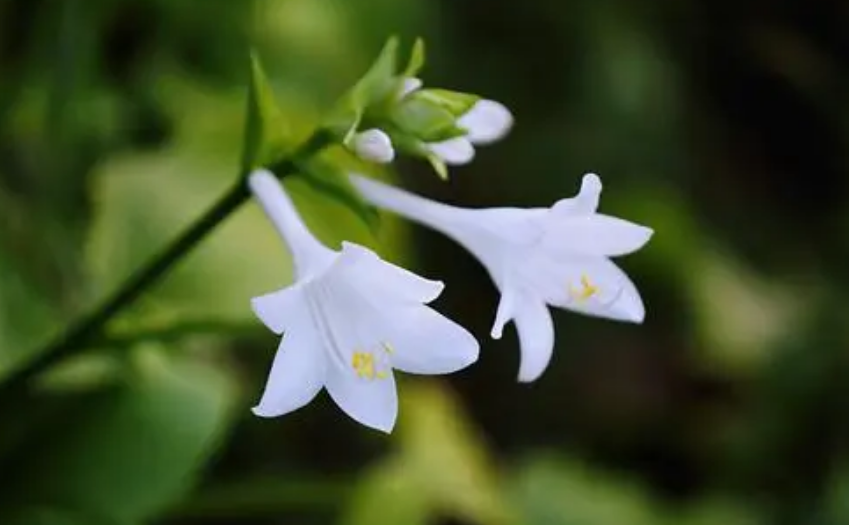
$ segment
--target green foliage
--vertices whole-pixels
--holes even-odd
[[[751,10],[708,3],[598,1],[515,3],[372,0],[220,0],[46,3],[6,0],[0,9],[0,380],[156,253],[251,168],[276,162],[322,123],[340,140],[366,125],[385,124],[396,148],[428,160],[443,179],[448,169],[421,142],[454,136],[446,120],[471,108],[475,95],[429,88],[418,90],[393,126],[389,110],[403,76],[419,75],[425,63],[424,39],[417,40],[406,61],[397,37],[372,61],[386,34],[427,35],[431,78],[502,100],[515,110],[522,123],[501,147],[484,152],[451,185],[415,187],[461,204],[541,206],[573,193],[583,171],[599,171],[605,183],[602,211],[653,226],[658,232],[648,248],[623,262],[648,304],[647,323],[637,328],[555,313],[559,345],[547,375],[534,385],[513,385],[517,346],[510,331],[499,344],[484,337],[494,309],[492,290],[477,266],[443,241],[384,215],[377,231],[374,211],[363,206],[342,175],[349,170],[371,170],[336,146],[285,182],[310,227],[333,248],[344,238],[373,246],[384,256],[449,284],[436,307],[473,329],[485,348],[476,370],[437,384],[402,379],[398,432],[387,440],[346,424],[324,396],[295,415],[259,422],[241,402],[233,418],[237,390],[258,397],[277,341],[250,315],[249,298],[290,283],[290,264],[284,247],[255,205],[239,211],[111,327],[113,346],[69,360],[40,377],[34,393],[0,399],[0,524],[27,525],[249,522],[254,516],[285,523],[531,525],[655,524],[660,525],[839,525],[847,522],[847,417],[847,233],[845,60],[837,51],[846,14],[827,5],[801,18],[793,8]],[[144,350],[131,335],[168,344]],[[367,71],[338,107],[330,104]],[[194,336],[201,326],[225,327]]]
[[[34,512],[42,523],[143,523],[177,501],[189,487],[192,478],[219,442],[232,408],[233,385],[228,377],[210,366],[179,359],[167,359],[160,349],[139,349],[136,365],[125,383],[101,391],[90,398],[71,423],[63,419],[56,420],[56,428],[43,434],[17,462],[15,471],[23,474],[16,489],[20,499],[7,501],[3,506],[0,522],[14,524],[30,524]]]

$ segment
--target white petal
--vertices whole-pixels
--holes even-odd
[[[301,289],[298,284],[261,296],[256,297],[251,300],[252,309],[259,319],[271,330],[278,335],[283,333],[300,314],[303,307]]]
[[[479,352],[478,342],[470,333],[461,326],[426,306],[410,306],[387,313],[391,331],[386,343],[391,352],[390,359],[393,367],[401,371],[414,374],[446,374],[455,372],[468,366],[477,360]]]
[[[653,235],[652,229],[622,219],[600,214],[593,214],[558,219],[552,216],[547,222],[544,243],[545,249],[554,254],[561,255],[572,253],[580,253],[607,256],[618,256],[631,253],[643,247]]]
[[[383,164],[392,162],[394,158],[395,154],[390,137],[380,129],[374,128],[355,134],[351,140],[351,149],[361,158],[368,161]]]
[[[426,279],[402,268],[382,260],[372,251],[362,246],[348,242],[343,242],[342,252],[334,266],[335,278],[352,283],[365,294],[371,296],[380,296],[384,295],[398,300],[422,303],[427,303],[432,301],[440,295],[445,286],[442,282]]]
[[[637,323],[642,323],[645,313],[643,303],[636,288],[626,274],[612,262],[604,257],[580,255],[561,260],[557,260],[538,254],[527,259],[528,263],[520,269],[524,279],[545,302],[556,306],[587,315]]]
[[[518,378],[519,382],[532,382],[539,378],[547,367],[551,359],[554,345],[554,330],[551,315],[547,307],[542,301],[537,299],[527,298],[518,306],[514,320],[520,341],[521,360]]]
[[[472,108],[457,120],[457,126],[467,131],[467,137],[472,144],[481,145],[492,143],[504,137],[512,127],[514,119],[512,114],[503,104],[491,100],[483,99],[474,104]]]
[[[475,155],[474,147],[470,141],[464,137],[456,137],[444,141],[431,143],[427,144],[428,149],[448,165],[459,165],[466,164],[472,161]]]
[[[381,378],[365,378],[357,376],[356,371],[352,368],[343,368],[334,364],[329,367],[329,372],[326,386],[329,393],[338,406],[353,419],[364,425],[390,434],[396,421],[398,406],[397,395],[395,381],[390,369],[386,372],[386,376]]]
[[[320,346],[314,327],[306,323],[299,323],[299,326],[287,331],[280,344],[271,369],[265,390],[258,405],[252,411],[259,417],[276,417],[298,409],[309,403],[321,389],[324,383],[326,366],[326,351]]]
[[[574,198],[561,199],[551,208],[555,215],[566,216],[585,215],[595,213],[597,209],[602,189],[602,184],[600,178],[595,173],[589,173],[584,175],[579,192]]]

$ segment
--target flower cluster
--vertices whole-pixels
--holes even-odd
[[[323,389],[352,419],[386,433],[392,431],[398,407],[393,371],[417,374],[446,374],[461,370],[478,360],[479,346],[473,334],[428,306],[442,291],[443,283],[426,279],[385,261],[369,249],[346,241],[337,252],[320,243],[305,226],[284,189],[272,173],[260,168],[247,177],[250,190],[286,243],[294,261],[295,281],[290,287],[252,299],[253,311],[268,328],[282,337],[264,393],[253,413],[265,417],[276,417],[306,405]],[[587,315],[635,323],[643,322],[645,309],[635,285],[610,259],[642,248],[653,235],[652,229],[597,212],[602,186],[597,174],[585,174],[576,196],[559,200],[552,207],[523,209],[503,207],[474,209],[450,206],[356,174],[347,174],[347,180],[363,200],[444,234],[460,244],[481,262],[501,294],[490,336],[501,339],[504,326],[512,320],[518,333],[521,355],[518,381],[536,381],[549,365],[556,341],[549,305]],[[376,63],[345,99],[336,128],[339,141],[361,158],[376,163],[392,163],[397,151],[428,159],[443,177],[446,165],[464,164],[474,158],[474,146],[502,139],[514,124],[510,111],[502,104],[473,95],[438,89],[425,89],[416,74],[423,61],[423,48],[418,43],[406,71],[397,74],[392,41]]]
[[[370,162],[389,163],[394,160],[396,150],[428,160],[441,177],[447,177],[447,166],[470,163],[475,155],[475,146],[490,144],[504,137],[513,126],[513,115],[503,104],[473,94],[437,88],[425,88],[422,80],[416,76],[424,61],[424,47],[421,41],[416,43],[405,71],[396,72],[397,43],[391,39],[373,67],[343,101],[336,120],[344,144],[359,157]]]

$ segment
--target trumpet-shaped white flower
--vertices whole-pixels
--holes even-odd
[[[250,189],[286,242],[293,257],[296,282],[290,287],[252,299],[253,310],[266,326],[277,334],[283,334],[262,398],[253,411],[262,418],[279,416],[307,405],[324,386],[334,401],[353,419],[365,425],[389,433],[393,428],[397,413],[397,400],[393,369],[415,374],[444,374],[457,371],[476,361],[479,349],[476,339],[462,327],[425,305],[435,299],[444,288],[441,282],[428,280],[382,260],[370,250],[352,243],[344,243],[341,253],[327,248],[308,231],[281,185],[269,171],[257,170],[248,179]]]
[[[350,147],[356,155],[365,160],[372,162],[384,164],[391,163],[394,159],[395,154],[390,137],[383,131],[376,128],[357,133],[351,138]]]
[[[596,212],[602,185],[597,175],[586,174],[577,197],[560,200],[551,208],[504,208],[470,209],[445,205],[378,182],[355,175],[350,178],[366,200],[445,234],[461,244],[480,260],[501,292],[501,297],[491,334],[493,338],[500,338],[505,324],[511,320],[515,323],[521,345],[521,362],[518,379],[525,383],[537,379],[549,364],[554,344],[554,330],[547,304],[589,315],[639,323],[643,321],[645,312],[639,293],[631,281],[609,258],[637,251],[650,239],[653,231],[645,227]]]

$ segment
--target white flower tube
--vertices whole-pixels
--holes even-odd
[[[366,200],[445,234],[462,245],[480,260],[501,292],[491,336],[500,339],[505,324],[511,320],[515,323],[520,341],[522,357],[518,379],[523,382],[533,381],[541,375],[550,361],[554,344],[553,324],[547,304],[584,314],[617,320],[642,323],[645,312],[640,295],[631,280],[608,258],[636,251],[648,242],[653,233],[652,229],[596,212],[602,185],[597,175],[589,174],[584,176],[580,191],[576,197],[559,201],[550,209],[544,208],[522,209],[510,208],[469,209],[445,205],[376,181],[355,175],[350,178]]]
[[[425,305],[442,293],[443,283],[425,279],[382,260],[370,250],[352,243],[344,243],[341,252],[333,251],[322,244],[308,231],[282,186],[269,171],[259,170],[249,176],[248,183],[251,191],[289,247],[294,261],[296,282],[289,287],[251,300],[254,312],[270,330],[283,335],[261,400],[252,411],[263,418],[279,416],[307,405],[324,386],[334,401],[353,419],[365,425],[389,433],[393,428],[397,413],[397,399],[393,369],[415,374],[447,374],[464,368],[477,360],[479,348],[476,339],[464,328]]]

